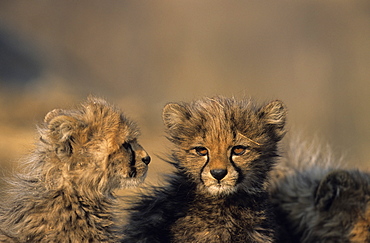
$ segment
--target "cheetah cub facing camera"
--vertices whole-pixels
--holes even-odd
[[[39,127],[40,138],[33,153],[26,161],[26,168],[9,181],[13,186],[1,208],[0,214],[0,242],[117,242],[116,230],[113,225],[113,209],[115,198],[112,193],[113,189],[135,186],[144,180],[150,160],[149,156],[137,141],[139,133],[137,126],[129,120],[116,108],[110,105],[104,100],[92,97],[77,110],[54,110],[47,114],[41,127]]]
[[[273,168],[277,154],[277,144],[284,134],[284,127],[286,116],[286,109],[282,102],[274,101],[261,107],[255,105],[249,100],[237,100],[233,98],[215,97],[198,100],[191,103],[174,103],[166,105],[163,112],[163,117],[169,140],[173,143],[174,147],[169,162],[176,167],[176,172],[169,176],[168,186],[158,187],[151,192],[140,196],[140,200],[129,210],[129,221],[125,228],[125,237],[123,242],[234,242],[274,242],[276,238],[274,217],[271,212],[266,189],[268,172]]]

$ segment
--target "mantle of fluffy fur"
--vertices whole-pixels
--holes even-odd
[[[266,192],[259,192],[254,194],[244,191],[239,191],[226,197],[218,197],[207,194],[200,194],[196,192],[196,185],[189,180],[183,173],[177,172],[169,178],[169,185],[165,187],[160,187],[154,188],[153,193],[140,195],[141,201],[137,203],[130,209],[129,224],[125,226],[124,234],[125,238],[122,242],[135,242],[139,243],[149,242],[153,243],[158,242],[196,242],[218,242],[274,242],[275,238],[273,217],[271,213]],[[174,235],[177,240],[173,241]],[[192,234],[194,238],[189,238]]]
[[[249,99],[240,100],[219,96],[209,98],[205,98],[188,103],[170,103],[165,106],[162,115],[168,138],[174,145],[168,162],[174,165],[177,169],[175,173],[169,177],[168,186],[154,188],[151,193],[141,195],[139,201],[129,211],[129,220],[124,232],[125,237],[123,242],[180,242],[216,243],[227,242],[275,242],[275,224],[266,190],[267,175],[274,165],[277,154],[277,144],[285,134],[286,109],[284,104],[278,100],[270,102],[260,107]],[[217,169],[226,170],[226,176],[218,180],[212,173],[213,167]],[[245,149],[245,153],[234,153],[232,148],[241,146]],[[208,152],[198,153],[199,146]]]
[[[60,239],[60,242],[110,242],[109,239],[114,239],[114,234],[111,207],[114,197],[104,195],[90,187],[78,188],[78,185],[73,185],[63,181],[64,186],[51,189],[49,183],[45,182],[46,178],[41,177],[41,171],[46,169],[53,170],[54,167],[44,168],[51,163],[43,163],[50,156],[44,150],[33,155],[33,159],[29,160],[28,168],[24,170],[30,173],[19,175],[10,182],[14,187],[5,200],[0,217],[0,223],[2,231],[0,234],[0,242],[43,242],[57,242],[56,239]]]
[[[101,165],[106,161],[104,156],[98,154],[97,149],[85,141],[98,145],[108,136],[112,136],[118,133],[119,124],[126,124],[118,111],[103,100],[91,98],[80,110],[54,110],[46,116],[43,124],[39,127],[40,139],[36,145],[33,153],[21,165],[23,171],[8,179],[10,190],[2,200],[0,208],[0,242],[117,242],[112,213],[115,199],[112,193],[112,172]],[[85,151],[93,151],[91,154]],[[105,131],[100,133],[100,129]]]

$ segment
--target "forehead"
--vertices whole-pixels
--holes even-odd
[[[193,112],[189,121],[189,126],[190,132],[194,134],[194,136],[199,136],[206,140],[216,141],[225,139],[232,138],[236,127],[233,123],[233,119],[231,119],[222,111],[215,112],[214,110],[199,112],[198,110]]]
[[[237,143],[240,144],[248,145],[246,137],[240,133],[236,127],[232,122],[223,121],[219,119],[209,118],[211,119],[200,121],[198,125],[196,122],[192,123],[191,133],[192,133],[191,137],[188,137],[188,142],[195,144],[206,146],[210,149],[220,149],[227,148]]]
[[[108,138],[112,139],[120,143],[132,140],[138,137],[140,133],[136,123],[125,117],[121,111],[108,106],[93,106],[88,108],[86,112],[82,114],[82,118],[81,119],[85,121],[91,133],[96,135],[96,136]]]
[[[236,102],[232,102],[226,99],[220,99],[216,100],[212,99],[208,99],[204,100],[200,100],[193,103],[189,104],[188,109],[190,117],[199,122],[203,122],[205,124],[210,127],[220,128],[226,126],[230,126],[234,122],[240,118],[241,108]]]
[[[254,115],[254,109],[250,107],[249,103],[241,103],[234,100],[222,99],[217,100],[210,99],[206,100],[201,100],[189,105],[189,126],[192,127],[193,131],[199,134],[202,134],[202,137],[212,140],[232,138],[235,139],[238,132],[245,131],[247,127],[253,127],[253,124],[257,122]]]
[[[120,120],[116,125],[115,123],[116,129],[113,129],[113,133],[115,132],[122,142],[123,141],[128,142],[136,139],[140,134],[140,132],[136,124],[122,115],[120,116]]]

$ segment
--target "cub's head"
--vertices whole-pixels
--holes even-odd
[[[70,183],[77,187],[87,187],[82,189],[83,191],[89,187],[102,193],[108,193],[112,190],[117,188],[133,186],[138,184],[144,180],[150,160],[150,158],[146,152],[138,142],[139,131],[136,125],[125,117],[120,110],[115,107],[108,104],[105,100],[96,98],[89,98],[87,102],[78,109],[74,110],[54,110],[48,113],[44,120],[44,126],[39,129],[41,135],[40,142],[40,147],[41,153],[47,153],[47,158],[44,163],[44,179],[50,183],[50,187],[62,187],[66,183]]]
[[[329,242],[370,242],[370,174],[355,170],[351,171],[341,170],[335,170],[324,177],[321,181],[315,193],[315,201],[316,219],[311,226],[312,230],[309,235],[313,242],[319,239]]]
[[[276,154],[278,141],[284,136],[284,128],[286,117],[286,109],[282,101],[273,101],[259,108],[249,100],[240,100],[219,97],[207,98],[188,103],[171,103],[164,106],[163,117],[169,140],[175,145],[173,156],[177,168],[184,173],[196,184],[201,191],[215,195],[228,195],[241,189],[252,193],[264,190],[265,178],[273,165]]]

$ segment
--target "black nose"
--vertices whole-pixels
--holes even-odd
[[[227,173],[227,170],[225,169],[214,169],[210,171],[211,175],[216,179],[219,181],[225,177]]]
[[[151,157],[149,156],[145,156],[147,157],[143,157],[142,160],[147,166],[150,162],[151,160]]]

